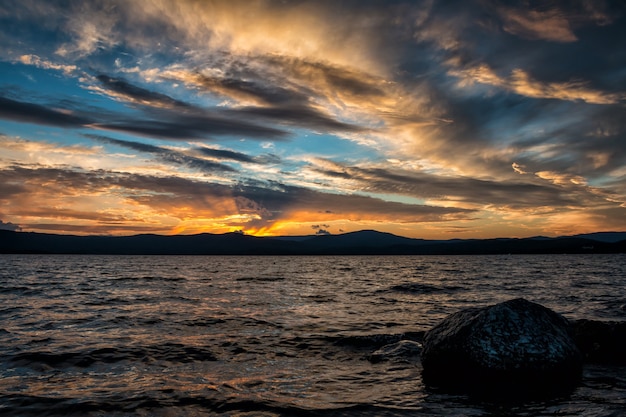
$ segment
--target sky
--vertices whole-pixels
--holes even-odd
[[[620,0],[514,1],[476,0],[440,1],[104,0],[0,0],[0,229],[84,235],[180,234],[242,232],[258,236],[333,234],[373,229],[409,237],[433,239],[552,236],[626,229],[626,3]]]

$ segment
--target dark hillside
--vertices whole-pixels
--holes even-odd
[[[549,254],[570,253],[574,254],[595,253],[626,253],[626,240],[611,242],[606,239],[598,240],[576,237],[509,239],[456,239],[443,241],[435,240],[412,239],[369,230],[336,235],[289,238],[256,237],[239,233],[182,235],[168,236],[148,234],[121,237],[60,235],[0,230],[0,253],[98,254],[245,255],[339,255],[378,254],[382,255],[419,254],[430,255],[459,254]]]

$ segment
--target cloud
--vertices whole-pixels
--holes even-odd
[[[449,70],[449,74],[460,79],[459,86],[463,88],[470,87],[475,83],[490,85],[504,89],[526,97],[545,99],[556,99],[570,101],[582,101],[593,104],[616,104],[626,100],[626,92],[605,92],[589,88],[587,82],[581,81],[551,82],[542,82],[534,79],[525,71],[521,69],[514,69],[508,78],[499,76],[485,63],[469,68]]]
[[[163,112],[161,119],[126,119],[116,120],[104,123],[93,123],[90,127],[100,129],[135,134],[153,138],[176,140],[209,139],[219,136],[241,136],[252,139],[263,139],[282,140],[288,135],[285,131],[248,122],[216,116],[206,115],[182,114]]]
[[[526,172],[525,170],[525,166],[514,162],[512,165],[513,170],[519,174],[528,174],[527,170]]]
[[[76,65],[60,64],[45,60],[36,55],[30,54],[27,54],[19,56],[18,61],[19,62],[26,65],[32,65],[38,68],[55,70],[62,71],[66,75],[71,75],[79,69]]]
[[[451,207],[511,211],[523,211],[536,207],[550,208],[550,210],[563,210],[575,207],[582,208],[603,204],[613,205],[626,199],[617,192],[607,188],[601,189],[588,186],[585,178],[564,172],[539,171],[521,180],[489,180],[458,176],[442,176],[412,171],[374,167],[367,168],[335,164],[334,168],[328,165],[323,168],[313,168],[319,173],[335,178],[348,179],[355,183],[352,187],[361,192],[402,195],[418,198],[437,206],[447,205]],[[529,174],[522,165],[514,163],[512,168],[520,174]]]
[[[293,103],[304,103],[308,101],[307,96],[301,92],[296,90],[278,86],[272,83],[268,83],[268,79],[260,80],[251,80],[239,78],[245,74],[231,74],[227,77],[219,77],[200,74],[188,73],[181,73],[181,70],[176,72],[170,72],[169,77],[175,77],[180,80],[209,92],[236,100],[240,102],[269,106]],[[249,77],[251,72],[249,69],[245,75]],[[251,74],[254,76],[259,74]]]
[[[504,22],[503,30],[509,33],[530,39],[540,39],[557,42],[573,42],[579,40],[573,32],[569,22],[562,12],[556,9],[550,9],[545,11],[537,10],[524,10],[509,8],[500,8],[500,14]]]
[[[206,147],[199,147],[194,150],[203,155],[222,160],[222,159],[245,163],[266,163],[266,161],[261,158],[254,158],[246,154],[230,150],[210,148]]]
[[[592,24],[602,26],[612,23],[617,13],[611,14],[605,1],[572,1],[570,2],[549,2],[536,8],[524,7],[514,7],[496,6],[503,23],[502,27],[504,31],[522,38],[533,40],[541,40],[562,43],[576,42],[580,40],[574,32],[574,28]]]
[[[176,177],[165,177],[100,170],[96,171],[85,171],[66,168],[50,168],[13,166],[0,170],[0,184],[20,183],[22,188],[13,193],[11,199],[4,199],[5,212],[12,215],[39,217],[44,224],[46,218],[61,218],[78,223],[88,222],[96,226],[124,219],[111,213],[122,213],[127,219],[124,224],[137,224],[142,226],[157,220],[165,224],[174,224],[191,219],[209,218],[217,224],[221,223],[230,227],[250,229],[268,229],[278,222],[305,217],[311,222],[316,219],[356,221],[390,221],[403,223],[448,221],[465,218],[473,214],[473,210],[391,202],[362,195],[345,195],[328,193],[276,183],[237,184],[233,185],[210,183]],[[45,205],[35,205],[32,201],[46,201]],[[86,204],[88,208],[93,203],[91,210],[79,208]],[[103,193],[108,201],[104,204]]]
[[[4,223],[1,219],[0,221],[0,230],[19,231],[21,231],[22,230],[20,226],[12,223],[10,222]]]
[[[172,98],[162,93],[152,91],[133,85],[122,79],[118,78],[113,78],[103,74],[99,74],[96,78],[106,88],[105,92],[109,93],[114,97],[120,97],[124,100],[139,104],[157,107],[172,108],[178,107],[183,109],[187,109],[191,107],[189,104]]]
[[[326,229],[329,229],[331,226],[327,224],[322,224],[324,225],[311,225],[311,229],[315,230],[316,231],[315,234],[318,235],[331,235],[332,233]]]
[[[120,32],[116,31],[117,21],[117,8],[115,4],[110,2],[105,2],[98,1],[90,3],[71,4],[70,9],[65,11],[70,14],[67,19],[63,21],[66,33],[71,34],[71,41],[65,43],[58,47],[55,53],[61,56],[70,56],[81,57],[90,55],[100,50],[108,49],[116,45],[119,41]],[[72,18],[72,14],[74,17],[79,16],[81,18]]]
[[[340,97],[344,94],[338,82],[329,88],[325,81],[321,85],[319,79],[311,80],[309,75],[301,79],[302,74],[294,72],[293,61],[288,61],[274,57],[270,59],[258,57],[253,65],[245,60],[237,62],[236,69],[230,69],[235,63],[226,63],[219,69],[220,76],[211,76],[187,71],[180,68],[162,71],[158,71],[159,77],[170,80],[183,81],[187,86],[203,92],[234,100],[237,105],[220,113],[224,116],[237,119],[252,117],[256,120],[317,130],[325,132],[358,132],[367,130],[360,126],[339,121],[325,109],[323,103],[329,95]],[[359,88],[358,94],[370,92],[377,87],[360,85],[360,81],[347,78],[344,82],[352,88]],[[340,78],[339,69],[334,69],[334,78]],[[322,66],[318,65],[316,71],[321,71]],[[154,77],[154,73],[150,70],[149,77]]]
[[[96,115],[83,115],[69,109],[50,108],[40,104],[17,101],[4,97],[0,97],[0,118],[16,121],[68,128],[85,128],[85,127],[131,133],[151,137],[179,140],[184,139],[207,139],[217,136],[242,136],[253,139],[263,139],[282,140],[288,135],[285,131],[252,123],[221,116],[214,116],[206,114],[194,114],[176,113],[164,111],[159,112],[160,120],[141,118],[116,119],[113,115],[101,114],[97,115],[101,120],[96,119]]]
[[[319,111],[308,107],[288,106],[283,107],[248,107],[236,110],[236,114],[246,117],[270,119],[278,123],[317,130],[323,132],[343,132],[358,132],[368,130],[364,128],[335,120]]]
[[[152,145],[136,142],[114,139],[99,135],[86,134],[84,136],[102,143],[107,143],[123,147],[141,152],[153,154],[157,156],[160,161],[170,164],[185,166],[194,169],[207,173],[220,172],[236,172],[235,169],[227,165],[192,156],[176,151]]]
[[[390,221],[402,223],[415,223],[433,221],[448,221],[454,219],[468,218],[475,210],[468,209],[411,204],[392,202],[364,195],[352,194],[334,194],[317,191],[301,187],[278,184],[274,188],[253,186],[246,186],[241,188],[242,196],[259,204],[261,208],[257,212],[259,219],[255,224],[259,226],[270,227],[272,222],[289,219],[293,216],[300,218],[308,217],[310,221],[329,219],[342,219],[354,221]]]
[[[261,59],[273,72],[277,72],[298,85],[304,94],[310,88],[312,93],[317,94],[321,97],[340,97],[346,101],[357,99],[361,101],[365,99],[380,98],[386,96],[385,86],[390,83],[380,75],[375,75],[357,67],[345,65],[339,65],[310,58],[300,58],[288,55],[282,56],[273,55],[268,57],[261,57]]]
[[[126,27],[134,25],[137,29],[124,31],[137,43],[145,42],[145,32],[153,34],[167,45],[173,41],[194,50],[227,50],[241,56],[267,55],[324,56],[327,61],[364,67],[376,65],[377,36],[381,36],[384,32],[373,30],[388,25],[389,14],[398,13],[393,5],[386,8],[387,12],[358,3],[333,4],[335,3],[256,1],[243,4],[218,2],[210,3],[185,0],[175,3],[157,0],[146,4],[123,3],[119,4],[118,20]],[[345,13],[351,13],[351,19],[344,19]],[[161,32],[153,33],[159,27]]]
[[[61,127],[74,128],[80,127],[93,122],[93,120],[68,110],[61,111],[38,104],[18,101],[4,97],[0,97],[0,118],[16,121]]]

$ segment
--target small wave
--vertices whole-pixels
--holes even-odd
[[[314,294],[316,295],[310,295],[306,296],[306,299],[313,301],[317,303],[324,303],[337,301],[335,296],[319,294]]]
[[[236,281],[243,282],[251,281],[258,282],[272,282],[283,281],[286,279],[283,277],[277,277],[270,276],[266,277],[242,277],[236,278]]]
[[[44,289],[26,286],[13,286],[15,287],[8,286],[10,287],[0,288],[0,294],[13,294],[21,296],[34,296],[45,295]]]
[[[217,324],[222,324],[227,322],[223,319],[217,318],[198,318],[192,319],[182,321],[181,324],[192,327],[208,327],[213,326]]]
[[[46,367],[59,369],[69,367],[86,368],[100,363],[109,364],[124,361],[134,361],[147,362],[162,361],[180,363],[184,363],[204,361],[216,361],[217,359],[211,351],[206,348],[172,343],[165,343],[161,345],[119,348],[107,347],[83,351],[67,352],[60,352],[40,351],[19,353],[8,359],[13,366],[36,368],[40,369],[42,365]]]
[[[460,286],[438,286],[420,283],[410,282],[412,283],[406,283],[400,284],[393,286],[389,289],[390,291],[399,292],[418,294],[426,294],[458,291],[464,289]]]
[[[23,307],[7,307],[3,308],[0,308],[0,316],[11,315],[20,311],[22,311],[27,310]]]
[[[171,282],[178,282],[187,281],[187,278],[183,276],[163,276],[146,275],[142,276],[121,276],[114,278],[109,279],[116,283],[122,283],[129,282],[127,283],[142,282],[142,281],[149,282],[162,282],[166,283]]]

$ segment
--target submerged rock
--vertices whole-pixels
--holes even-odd
[[[425,334],[422,353],[423,376],[426,384],[430,386],[466,391],[477,394],[491,396],[507,396],[548,395],[569,390],[580,380],[582,372],[582,357],[569,332],[569,323],[564,317],[538,304],[520,298],[482,308],[473,308],[460,311],[449,316]]]
[[[386,345],[375,351],[368,358],[370,362],[375,363],[392,360],[401,361],[408,361],[419,358],[422,348],[421,343],[411,340],[402,340],[392,344]]]

